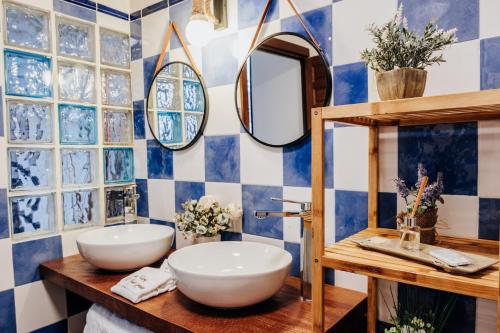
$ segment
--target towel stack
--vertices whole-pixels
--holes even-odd
[[[136,325],[118,316],[100,305],[93,304],[89,310],[86,317],[86,324],[83,333],[153,333],[151,331]]]
[[[111,288],[111,291],[128,299],[133,303],[137,303],[158,295],[164,292],[171,291],[176,288],[176,279],[168,264],[166,259],[160,268],[145,267],[130,275],[124,278]]]

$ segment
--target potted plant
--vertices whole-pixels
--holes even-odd
[[[392,310],[383,296],[383,300],[387,309],[390,314],[388,320],[394,326],[384,329],[384,333],[441,333],[445,332],[447,322],[449,321],[450,316],[454,309],[457,301],[457,295],[452,295],[448,296],[441,294],[430,294],[424,290],[423,292],[417,287],[412,287],[400,293],[396,299],[392,289],[390,289],[392,300]]]
[[[457,41],[456,34],[457,28],[446,31],[440,30],[432,20],[426,25],[421,36],[413,31],[409,30],[407,20],[403,15],[403,6],[401,5],[393,19],[381,26],[372,25],[367,29],[373,36],[375,48],[362,50],[361,57],[368,66],[376,72],[377,89],[381,100],[387,100],[416,97],[421,97],[425,89],[427,74],[425,68],[435,63],[445,62],[442,53],[436,53]]]
[[[437,180],[433,183],[426,186],[424,190],[423,195],[418,207],[415,215],[416,223],[421,229],[420,238],[420,242],[427,244],[434,244],[436,241],[436,224],[438,220],[438,211],[437,202],[444,204],[444,200],[442,194],[444,189],[442,173],[437,173]],[[398,224],[402,224],[406,215],[410,215],[412,211],[415,199],[423,177],[427,175],[427,171],[422,164],[418,164],[418,180],[414,187],[409,188],[406,184],[405,181],[400,178],[395,179],[398,194],[405,200],[406,210],[399,213],[397,217]]]
[[[215,241],[220,241],[221,237],[220,233],[227,230],[231,227],[232,221],[239,219],[242,215],[241,207],[234,204],[230,204],[225,208],[221,207],[220,203],[211,195],[206,195],[197,200],[188,200],[181,205],[185,212],[175,214],[175,220],[177,227],[183,234],[186,239],[190,239],[194,243],[201,243]]]

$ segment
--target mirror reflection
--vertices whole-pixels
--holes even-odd
[[[258,141],[269,146],[283,146],[301,139],[310,132],[311,124],[311,108],[329,105],[331,91],[331,76],[327,62],[317,48],[310,42],[301,36],[293,33],[281,33],[269,37],[256,47],[247,58],[240,71],[236,87],[236,104],[240,120],[246,131]]]
[[[147,105],[147,117],[150,128],[154,136],[164,147],[174,150],[178,150],[186,148],[193,144],[201,134],[206,121],[207,106],[205,89],[201,79],[190,65],[180,62],[171,62],[163,67],[154,78],[148,94]]]

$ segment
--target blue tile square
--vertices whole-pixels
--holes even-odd
[[[171,6],[169,10],[170,14],[170,20],[176,23],[180,30],[184,33],[185,31],[191,15],[192,5],[192,0],[184,0],[174,5],[171,1]],[[172,34],[171,43],[171,49],[176,49],[182,46],[178,38],[177,34]],[[189,44],[188,40],[185,41]]]
[[[0,189],[0,239],[7,238],[9,237],[9,226],[8,220],[7,199],[7,190],[5,189]]]
[[[144,97],[147,98],[149,90],[153,80],[157,62],[158,62],[159,56],[160,55],[154,55],[143,59],[143,68],[144,90]],[[162,66],[167,64],[169,61],[169,55],[167,54],[164,58],[163,63],[162,61]]]
[[[455,306],[442,332],[465,333],[475,333],[476,307],[476,298],[468,296],[456,295],[457,298]],[[433,308],[438,306],[442,309],[454,295],[447,292],[399,283],[397,293],[399,302],[405,302],[404,299],[410,299],[412,304],[418,308],[419,310],[422,304],[426,304]]]
[[[153,219],[150,219],[150,224],[154,224],[168,226],[176,230],[176,226],[174,222],[165,221]],[[176,249],[176,233],[174,233],[174,237],[172,245],[172,249]]]
[[[61,237],[59,236],[50,237],[12,244],[12,251],[15,285],[18,286],[28,283],[37,281],[41,279],[38,267],[41,263],[52,260],[62,258],[62,250]]]
[[[99,3],[97,5],[97,10],[108,15],[115,16],[113,17],[119,18],[126,21],[129,21],[129,14],[113,8]]]
[[[254,235],[279,239],[283,239],[283,217],[270,217],[260,220],[254,217],[254,210],[279,211],[283,211],[283,203],[278,201],[272,201],[271,197],[283,198],[283,188],[275,186],[242,185],[243,226],[243,232]]]
[[[243,29],[247,28],[251,26],[257,25],[264,10],[267,0],[247,0],[243,1],[239,0],[238,3],[238,29]],[[278,19],[279,15],[279,0],[272,0],[271,4],[265,19],[265,22],[269,22]]]
[[[324,273],[325,277],[325,282],[330,285],[335,285],[335,270],[330,268],[326,268]]]
[[[498,56],[500,53],[500,37],[494,37],[496,38],[483,39],[480,43],[480,55],[481,53],[480,62],[480,71],[481,88],[482,90],[500,88],[500,57]]]
[[[203,47],[202,52],[202,61],[203,75],[208,88],[212,87],[231,84],[235,83],[238,69],[238,59],[233,55],[231,47],[227,47],[233,44],[239,35],[235,33],[212,40],[210,43]]]
[[[53,0],[53,7],[55,11],[84,20],[90,21],[92,22],[96,22],[96,9],[90,9],[86,7],[74,4],[70,2],[63,0]]]
[[[286,186],[292,186],[311,187],[311,138],[309,135],[308,137],[296,143],[283,147],[283,184]]]
[[[478,237],[482,239],[494,240],[499,241],[499,232],[500,210],[500,199],[479,198],[479,228]]]
[[[242,241],[242,234],[237,232],[226,231],[222,231],[221,234],[221,240],[224,241]]]
[[[292,256],[292,263],[290,275],[297,277],[301,276],[300,275],[300,271],[301,257],[300,258],[301,248],[300,250],[301,245],[297,243],[285,242],[284,243],[284,249],[289,252]]]
[[[460,42],[479,38],[479,0],[421,0],[417,1],[411,0],[399,0],[398,2],[404,4],[403,14],[407,17],[409,28],[422,33],[425,26],[430,20],[434,20],[439,28],[446,30],[454,28],[458,28],[457,35]]]
[[[148,187],[147,180],[145,179],[136,179],[137,191],[137,195],[138,193],[139,197],[137,201],[137,212],[138,216],[143,217],[149,217],[148,198]]]
[[[340,241],[368,227],[368,193],[366,192],[335,190],[335,238],[336,242]]]
[[[324,176],[325,187],[330,189],[334,187],[334,149],[333,151],[334,145],[334,140],[333,129],[326,129],[324,138],[325,154],[325,158],[324,156],[325,161]]]
[[[14,297],[14,289],[8,289],[10,290],[1,291],[0,294],[0,332],[7,333],[16,333],[17,330],[16,327],[15,298]]]
[[[396,223],[397,209],[397,204],[398,196],[396,193],[378,192],[378,226],[382,228],[396,229],[397,225]]]
[[[182,212],[183,210],[181,205],[186,201],[191,199],[196,200],[205,195],[205,183],[201,182],[175,181],[175,206],[176,212]]]
[[[318,42],[328,62],[332,65],[332,6],[329,5],[324,7],[319,8],[306,12],[302,13],[302,16],[305,21],[307,26],[311,31],[314,37]],[[281,31],[292,32],[296,32],[309,39],[307,34],[296,16],[292,16],[281,20]]]
[[[155,140],[147,140],[147,153],[148,159],[147,163],[148,173],[148,178],[153,179],[173,179],[173,155],[172,151],[164,148]]]
[[[230,135],[228,136],[206,136],[204,141],[205,143],[205,180],[212,182],[240,183],[240,135]]]
[[[137,60],[142,58],[142,19],[138,19],[131,22],[130,25],[131,35],[130,33],[131,42],[130,40],[131,46],[131,60]]]
[[[133,101],[133,108],[134,130],[134,138],[137,139],[145,139],[145,119],[144,104],[144,100]]]
[[[422,162],[427,169],[430,181],[434,181],[439,171],[444,173],[444,193],[456,195],[476,195],[478,179],[478,131],[476,122],[470,123],[429,125],[405,127],[398,127],[398,175],[409,184],[415,184],[417,180],[417,165]]]
[[[365,63],[361,62],[347,64],[333,67],[333,77],[334,105],[340,105],[362,103],[367,102],[368,98],[368,72]]]
[[[63,320],[58,322],[57,322],[39,329],[32,331],[32,333],[58,333],[67,332],[68,330],[68,323],[66,319]]]

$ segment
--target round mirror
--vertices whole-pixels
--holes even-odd
[[[328,65],[321,51],[307,39],[295,33],[278,33],[267,38],[256,47],[252,51],[243,64],[239,73],[235,92],[237,110],[241,123],[248,133],[261,143],[269,146],[280,147],[297,141],[309,134],[311,126],[311,108],[327,106],[331,98],[332,80]]]
[[[196,142],[196,141],[202,134],[208,114],[208,105],[207,96],[202,78],[198,75],[190,65],[182,62],[171,62],[162,67],[160,71],[154,77],[148,93],[146,109],[148,122],[152,133],[158,142],[163,146],[172,150],[179,150],[187,148]]]

